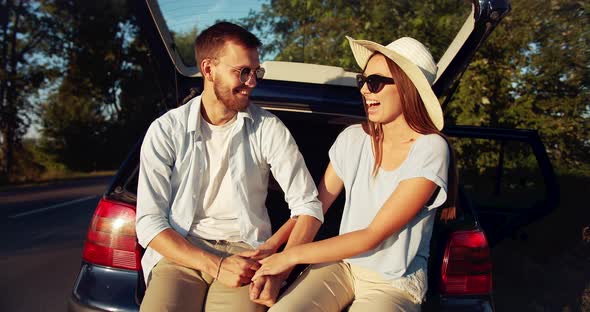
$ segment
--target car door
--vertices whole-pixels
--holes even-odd
[[[447,125],[443,132],[449,136],[456,150],[461,184],[477,213],[478,221],[485,231],[492,245],[506,237],[515,236],[523,226],[550,213],[556,207],[559,195],[553,170],[540,137],[535,130],[500,129],[476,127],[465,125]],[[252,102],[274,111],[302,111],[314,114],[336,115],[355,121],[361,120],[364,113],[359,94],[354,85],[354,74],[332,66],[310,65],[270,61],[265,63],[267,74],[263,82],[259,84],[252,94]],[[202,79],[197,67],[183,59],[169,27],[171,23],[169,11],[185,9],[181,7],[172,8],[155,0],[137,0],[137,16],[143,32],[149,43],[154,67],[159,72],[159,83],[166,96],[170,108],[183,104],[183,99],[193,89],[202,85]],[[443,109],[450,102],[464,72],[472,59],[476,51],[511,8],[508,0],[473,0],[469,3],[472,8],[463,25],[438,62],[439,72],[433,88],[442,101]],[[193,6],[191,10],[208,10],[214,3]]]

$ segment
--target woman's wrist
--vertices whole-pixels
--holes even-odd
[[[296,252],[297,248],[297,246],[294,247],[289,249],[282,252],[283,253],[288,265],[291,267],[293,267],[301,263],[300,260],[300,256],[298,252]]]

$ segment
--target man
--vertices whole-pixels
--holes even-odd
[[[256,260],[276,251],[280,244],[287,240],[287,247],[311,241],[323,219],[321,204],[317,199],[317,191],[298,148],[289,132],[276,116],[249,103],[249,96],[264,72],[259,63],[258,47],[262,44],[253,34],[234,24],[221,22],[203,31],[195,40],[195,53],[204,81],[203,93],[182,106],[168,112],[153,122],[146,134],[141,150],[138,190],[136,231],[140,244],[147,248],[142,260],[147,289],[141,307],[142,311],[184,310],[197,311],[253,311],[264,310],[261,304],[272,305],[286,276],[272,276],[253,285],[249,295],[248,283],[259,266]],[[271,225],[265,205],[269,170],[282,187],[291,212],[291,218],[271,240]]]

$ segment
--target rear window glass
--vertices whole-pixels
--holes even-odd
[[[472,205],[476,209],[481,224],[492,243],[508,234],[513,233],[514,229],[519,227],[519,223],[526,219],[531,220],[544,215],[548,193],[546,184],[531,146],[526,142],[502,140],[466,138],[459,138],[453,137],[451,142],[456,153],[459,172],[459,181]]]
[[[536,203],[545,199],[546,192],[543,178],[533,151],[528,143],[513,141],[502,141],[487,139],[459,138],[451,138],[457,156],[461,183],[477,206],[483,209],[501,212],[529,209]]]
[[[345,38],[346,35],[359,39],[366,39],[386,44],[402,36],[411,36],[423,42],[430,48],[436,61],[441,57],[465,21],[471,9],[470,1],[456,1],[439,8],[419,2],[401,3],[366,2],[354,5],[347,1],[280,1],[252,0],[231,1],[227,0],[206,1],[182,0],[159,0],[158,4],[167,27],[173,37],[177,50],[186,66],[191,67],[195,66],[193,44],[196,34],[219,21],[230,21],[241,25],[250,30],[260,38],[263,44],[261,51],[261,61],[284,61],[309,63],[342,67],[347,70],[358,71]],[[436,15],[436,20],[426,17]]]

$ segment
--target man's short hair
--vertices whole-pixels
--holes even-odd
[[[198,67],[204,58],[217,58],[227,42],[231,42],[242,46],[246,48],[255,49],[259,48],[261,45],[261,41],[253,34],[244,28],[232,23],[226,22],[219,22],[201,32],[195,40],[195,57]]]

